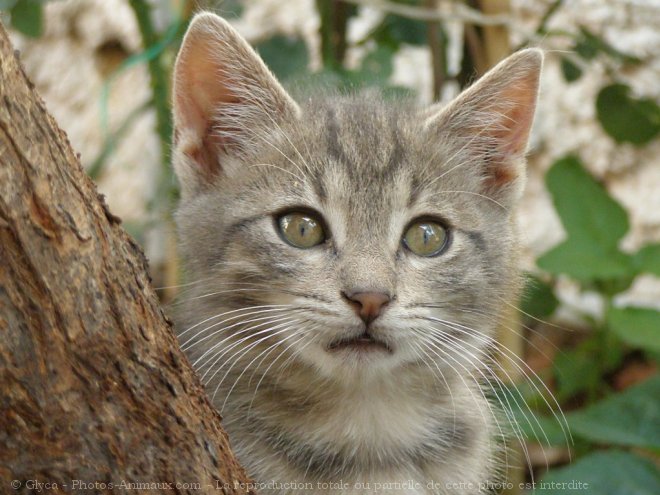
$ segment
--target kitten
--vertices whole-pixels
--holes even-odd
[[[417,110],[407,103],[386,101],[372,95],[321,95],[299,105],[283,89],[258,56],[226,21],[208,12],[194,18],[176,61],[174,88],[174,166],[183,192],[176,218],[182,254],[191,281],[178,322],[180,340],[223,418],[235,452],[263,493],[486,493],[485,483],[495,483],[501,460],[503,423],[485,397],[492,374],[493,337],[503,305],[517,296],[516,240],[511,217],[525,180],[524,155],[536,102],[542,55],[539,50],[523,50],[506,59],[448,106]]]

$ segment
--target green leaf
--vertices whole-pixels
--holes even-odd
[[[558,300],[555,296],[552,287],[544,282],[539,278],[531,274],[526,274],[526,281],[521,302],[521,309],[529,318],[540,319],[548,317],[555,311],[559,304]]]
[[[638,145],[644,144],[650,141],[660,133],[660,108],[656,102],[648,98],[637,99],[631,96],[629,87],[622,84],[614,84],[602,88],[597,97],[596,104],[597,116],[604,130],[619,143],[628,142]]]
[[[599,44],[592,39],[586,38],[582,38],[576,42],[574,49],[580,56],[586,60],[592,60],[598,55],[599,51]]]
[[[552,196],[555,207],[569,238],[587,243],[615,247],[628,230],[629,226],[626,211],[621,205],[611,198],[603,186],[590,175],[576,156],[568,156],[555,162],[547,173],[546,184]]]
[[[630,257],[614,248],[605,251],[602,246],[595,246],[592,242],[576,241],[570,239],[549,250],[537,260],[537,265],[548,272],[555,274],[566,274],[583,282],[588,282],[596,280],[607,280],[624,278],[630,274],[633,269],[633,264]]]
[[[403,17],[391,14],[387,14],[384,18],[380,25],[374,30],[371,36],[377,43],[380,47],[384,45],[394,50],[398,49],[401,43],[405,43],[415,45],[425,45],[427,42],[427,26],[424,22]]]
[[[582,495],[657,495],[660,491],[660,469],[649,460],[634,454],[615,450],[599,452],[588,455],[568,466],[550,471],[534,486],[534,495],[565,495],[570,492]]]
[[[11,16],[11,23],[12,27],[29,37],[37,37],[41,35],[43,27],[43,14],[41,1],[36,0],[19,0],[13,7],[10,12]]]
[[[646,351],[646,357],[651,361],[655,362],[656,366],[660,368],[660,352],[648,351]]]
[[[626,355],[625,348],[618,337],[610,332],[603,330],[603,338],[596,342],[597,346],[596,353],[598,357],[602,374],[608,374],[620,368]],[[607,390],[609,386],[603,377],[597,385],[603,390]]]
[[[546,183],[556,209],[568,236],[567,240],[542,256],[538,261],[538,266],[552,273],[564,273],[584,281],[603,280],[628,276],[633,272],[632,262],[629,256],[618,251],[618,243],[628,230],[629,226],[627,214],[623,207],[608,195],[607,191],[584,168],[580,160],[574,156],[567,156],[555,162],[546,175]]]
[[[599,36],[593,33],[583,26],[580,26],[580,33],[581,37],[576,44],[575,49],[582,57],[588,60],[595,58],[599,53],[603,53],[613,58],[625,63],[638,64],[642,62],[640,58],[627,54],[618,50],[604,40]]]
[[[553,369],[557,384],[557,396],[560,401],[564,401],[582,392],[588,392],[591,397],[603,387],[601,376],[612,371],[620,366],[624,356],[620,344],[616,337],[598,330],[587,339],[581,342],[573,349],[562,351],[556,355],[553,364]]]
[[[568,83],[573,82],[579,79],[582,75],[582,69],[568,58],[562,56],[561,61],[561,70],[564,78]]]
[[[557,383],[557,397],[561,402],[572,397],[579,393],[593,388],[598,382],[600,378],[600,370],[598,366],[594,366],[593,359],[593,353],[585,346],[583,345],[576,348],[558,353],[553,363],[553,368]]]
[[[512,413],[517,425],[524,435],[527,440],[544,445],[566,446],[568,441],[566,433],[557,419],[552,416],[545,416],[532,412],[527,411],[523,412],[520,407],[516,407]]]
[[[654,309],[637,307],[625,307],[623,308],[611,308],[607,313],[607,323],[610,330],[618,336],[621,340],[634,347],[652,351],[660,352],[660,312]]]
[[[643,247],[633,257],[634,262],[639,272],[649,273],[660,277],[660,244],[652,244]]]
[[[507,420],[513,420],[527,440],[545,445],[559,445],[566,446],[568,441],[566,426],[562,426],[558,419],[562,417],[559,413],[556,418],[550,414],[546,415],[541,414],[534,408],[537,406],[547,409],[544,400],[535,392],[534,398],[528,397],[530,393],[524,389],[530,383],[524,382],[517,385],[510,384],[495,388],[488,396],[490,401],[498,407],[508,409]]]
[[[267,65],[279,79],[286,80],[307,70],[308,64],[308,54],[305,42],[299,39],[278,35],[256,45],[255,47]]]
[[[660,395],[660,375],[656,375],[642,383],[610,397],[581,411],[571,413],[566,416],[572,433],[598,444],[608,444],[656,449],[660,449],[660,403],[658,399]]]

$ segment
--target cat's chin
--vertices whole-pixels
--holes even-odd
[[[352,353],[360,355],[378,353],[392,354],[393,350],[387,343],[373,336],[365,331],[365,332],[356,336],[345,337],[334,341],[327,347],[327,351],[332,354],[345,353]]]

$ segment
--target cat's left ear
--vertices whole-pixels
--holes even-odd
[[[441,139],[444,145],[451,143],[453,163],[445,164],[449,167],[479,166],[481,193],[506,203],[514,203],[522,193],[525,180],[525,166],[524,157],[534,116],[538,93],[540,73],[544,54],[538,49],[526,49],[509,56],[486,74],[445,108],[435,111],[431,108],[424,125],[437,138]]]

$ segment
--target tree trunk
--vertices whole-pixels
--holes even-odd
[[[123,230],[85,174],[64,133],[57,126],[23,72],[4,30],[0,27],[0,493],[82,493],[109,493],[121,488],[142,488],[151,493],[246,493],[247,476],[233,456],[219,416],[210,403],[173,335],[171,324],[161,310],[147,274],[147,263],[140,248]]]

